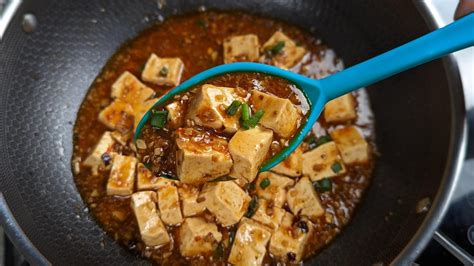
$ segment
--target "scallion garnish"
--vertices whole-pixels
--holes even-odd
[[[247,210],[245,214],[244,215],[245,217],[250,218],[253,216],[256,211],[258,207],[258,198],[257,196],[253,196],[250,202]]]
[[[165,110],[161,111],[158,111],[153,109],[151,115],[151,119],[150,123],[152,127],[157,128],[163,128],[165,125],[167,121],[168,113],[169,112]]]
[[[260,187],[263,189],[267,188],[271,183],[270,179],[268,178],[264,178],[260,183]]]
[[[328,178],[324,178],[322,179],[317,181],[313,183],[314,188],[320,192],[331,191],[332,189],[332,181]]]
[[[270,47],[266,50],[269,56],[273,56],[279,54],[283,49],[285,45],[285,43],[286,42],[282,41],[277,42],[277,43]]]
[[[323,136],[317,139],[316,140],[314,135],[312,135],[305,141],[309,144],[309,148],[312,149],[316,148],[326,143],[331,141],[331,139],[329,135]]]
[[[248,104],[247,103],[243,103],[241,106],[241,117],[242,121],[246,121],[250,119],[250,108]]]
[[[254,128],[258,123],[263,116],[264,115],[264,111],[260,109],[247,120],[243,120],[242,122],[242,126],[246,129]]]
[[[332,164],[331,168],[334,173],[338,173],[343,169],[341,164],[338,162],[336,162]]]
[[[242,104],[240,101],[236,100],[234,100],[231,104],[226,110],[227,115],[231,115],[232,116],[236,114],[239,108]]]
[[[221,259],[223,257],[224,253],[224,245],[221,243],[219,243],[214,251],[213,256],[216,259]]]
[[[159,73],[160,76],[165,77],[168,75],[168,69],[165,65],[164,67],[162,67]]]
[[[202,28],[207,28],[207,23],[206,21],[202,19],[198,19],[196,22],[197,26],[201,27]]]

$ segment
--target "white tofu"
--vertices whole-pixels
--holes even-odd
[[[314,229],[313,224],[304,217],[295,223],[294,222],[294,216],[286,211],[281,224],[278,230],[274,232],[270,240],[269,250],[272,255],[280,260],[287,262],[296,263],[300,262],[303,257],[305,248],[309,240],[314,233]],[[306,223],[306,227],[302,227],[305,225]]]
[[[180,202],[179,198],[178,189],[174,184],[170,184],[158,188],[157,194],[158,196],[158,204],[161,215],[161,218],[164,223],[168,225],[176,225],[182,223],[183,219],[180,206]]]
[[[246,211],[250,201],[250,196],[244,191],[233,181],[223,181],[219,182],[212,182],[205,184],[201,193],[200,198],[204,198],[204,204],[209,211],[216,216],[217,220],[224,226],[229,226],[238,223]]]
[[[161,246],[166,244],[170,242],[170,238],[165,227],[162,222],[159,216],[156,206],[156,193],[151,191],[144,191],[135,193],[131,197],[131,207],[135,215],[139,229],[141,237],[144,243],[149,246]]]
[[[283,47],[279,53],[275,55],[271,55],[272,60],[274,65],[286,69],[293,67],[298,61],[300,61],[306,52],[306,50],[302,47],[297,46],[294,41],[287,36],[281,31],[276,31],[271,37],[262,47],[263,52],[268,54],[270,50],[281,42],[285,43]]]
[[[155,104],[159,99],[160,98],[155,98],[146,101],[139,105],[135,106],[134,111],[134,129],[136,129],[139,123],[147,111],[155,105]]]
[[[131,104],[121,100],[114,100],[110,105],[105,108],[99,113],[98,120],[105,125],[111,129],[116,129],[122,131],[125,129],[131,129],[133,125],[134,121],[134,111]]]
[[[157,190],[159,186],[158,182],[160,178],[155,176],[154,174],[141,163],[138,163],[137,170],[137,183],[136,181],[137,186],[137,190]]]
[[[292,213],[296,215],[300,215],[308,217],[311,221],[316,222],[318,217],[324,215],[325,211],[313,186],[312,183],[308,177],[302,177],[296,184],[294,187],[289,189],[287,193],[287,202],[290,209]]]
[[[353,95],[350,93],[344,95],[330,101],[325,105],[324,113],[324,117],[326,122],[333,123],[338,123],[350,121],[357,119],[356,106],[356,102]]]
[[[159,85],[174,86],[179,86],[181,78],[184,67],[183,61],[179,58],[159,58],[156,54],[152,54],[149,58],[146,64],[142,73],[142,80],[148,82]]]
[[[188,184],[202,184],[221,176],[229,174],[232,166],[232,159],[228,149],[227,141],[224,139],[206,132],[190,128],[181,128],[176,131],[176,139],[177,149],[176,153],[177,163],[177,174],[181,182]]]
[[[259,57],[259,44],[258,37],[253,34],[249,34],[245,35],[235,36],[225,39],[223,44],[224,56],[224,63],[229,63],[243,61],[257,61]]]
[[[135,157],[125,156],[117,154],[113,158],[113,163],[107,184],[107,195],[118,195],[122,196],[131,195],[133,192],[135,177],[136,166],[138,161]]]
[[[370,156],[370,149],[369,145],[360,132],[353,126],[342,128],[337,129],[330,133],[331,137],[336,143],[338,148],[341,153],[344,163],[349,164],[363,164],[368,163]]]
[[[322,179],[341,175],[346,173],[346,169],[343,162],[338,149],[335,142],[331,141],[320,146],[303,154],[303,175],[310,177],[312,181],[316,181]]]
[[[202,255],[211,255],[217,245],[222,239],[222,235],[215,224],[206,222],[203,218],[199,217],[191,217],[185,219],[183,223],[179,229],[178,238],[179,236],[179,246],[180,252],[182,256],[190,257]]]
[[[104,132],[99,141],[94,148],[91,154],[87,157],[83,163],[84,166],[86,166],[97,169],[100,166],[105,166],[103,161],[102,159],[102,155],[106,153],[110,155],[111,158],[113,156],[114,150],[113,145],[114,147],[115,142],[110,131],[105,131],[107,132]]]
[[[235,235],[235,237],[228,260],[232,265],[240,265],[244,266],[251,265],[261,265],[265,256],[267,243],[269,242],[272,233],[264,226],[249,219],[244,218],[240,223]]]
[[[297,108],[289,99],[285,99],[256,90],[252,90],[250,100],[253,105],[255,110],[264,110],[264,114],[260,120],[259,123],[267,128],[272,129],[275,133],[284,138],[288,138],[294,133],[298,126],[301,116]]]
[[[240,130],[230,139],[228,147],[234,163],[230,176],[240,179],[244,183],[253,181],[258,173],[258,168],[265,159],[271,144],[273,136],[273,131],[256,126],[258,127],[246,130]]]
[[[188,217],[198,215],[204,212],[206,207],[205,208],[204,199],[200,198],[198,199],[200,192],[199,188],[191,185],[181,184],[178,189],[179,194],[182,204],[182,210],[184,217]]]
[[[184,117],[183,111],[181,106],[178,102],[174,102],[169,104],[164,108],[168,111],[168,117],[167,117],[169,125],[173,128],[178,128],[182,126]]]
[[[273,232],[278,229],[282,221],[285,211],[279,207],[273,206],[273,204],[264,199],[259,199],[258,204],[258,208],[254,214],[251,218],[256,221],[266,226]]]
[[[127,71],[126,71],[112,84],[111,97],[119,99],[134,106],[138,104],[138,105],[150,98],[155,94],[154,90],[148,87],[139,81],[134,75]]]
[[[287,188],[292,186],[296,183],[293,179],[270,172],[264,172],[260,173],[256,182],[256,191],[258,196],[270,202],[275,206],[281,208],[286,201]],[[269,178],[270,184],[268,187],[264,188],[261,187],[260,184],[265,178]]]
[[[238,113],[232,116],[227,116],[226,111],[227,107],[235,100],[242,100],[236,96],[234,88],[224,87],[220,87],[209,84],[204,84],[198,91],[194,98],[189,105],[187,113],[185,118],[192,121],[196,124],[205,127],[221,130],[221,129],[228,133],[234,133],[240,128],[239,120],[240,114]]]
[[[298,147],[284,160],[269,170],[271,171],[280,174],[292,177],[297,177],[301,176],[303,167],[302,152],[302,151],[301,147]]]

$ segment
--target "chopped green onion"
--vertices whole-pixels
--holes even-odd
[[[332,181],[328,178],[324,178],[322,179],[317,181],[313,183],[314,188],[320,192],[331,191],[332,189]]]
[[[241,115],[241,119],[244,121],[246,121],[250,119],[250,108],[248,104],[247,103],[243,103],[241,106],[241,111],[242,111]]]
[[[146,65],[145,63],[141,65],[139,69],[139,72],[142,73]]]
[[[227,115],[231,115],[231,116],[235,115],[239,108],[242,104],[240,101],[236,100],[234,100],[231,104],[226,110]]]
[[[151,115],[151,119],[150,123],[152,127],[157,128],[163,128],[165,125],[167,121],[168,113],[169,112],[164,110],[162,111],[158,111],[153,109]]]
[[[270,179],[266,178],[264,178],[260,183],[260,187],[263,189],[267,188],[271,183]]]
[[[256,188],[256,184],[254,183],[249,183],[247,186],[247,190],[250,191],[254,191]]]
[[[224,245],[221,243],[219,243],[214,251],[213,256],[216,259],[221,259],[223,257],[224,253]]]
[[[163,67],[162,67],[159,73],[160,76],[165,77],[167,76],[169,71],[167,67],[165,66]]]
[[[264,111],[260,109],[261,110],[259,110],[247,120],[244,120],[242,124],[242,125],[245,129],[254,128],[258,123],[264,114]]]
[[[228,181],[235,180],[237,179],[229,176],[221,176],[223,177],[219,177],[214,179],[208,182],[217,182]]]
[[[200,19],[196,21],[196,25],[202,28],[207,28],[207,24],[205,20],[201,19]]]
[[[271,56],[273,56],[279,54],[283,49],[285,45],[285,43],[284,41],[280,41],[271,47],[267,49],[267,53]]]
[[[314,136],[315,135],[310,135],[312,136],[308,138],[306,142],[309,144],[309,148],[312,149],[316,148],[326,143],[331,141],[331,139],[329,135],[323,136],[321,137],[316,140]]]
[[[338,173],[343,169],[341,164],[338,162],[334,162],[336,163],[332,164],[331,168],[334,173]]]
[[[244,215],[245,217],[250,218],[253,216],[256,211],[258,207],[258,198],[257,196],[253,196],[250,202],[247,210],[245,214]]]

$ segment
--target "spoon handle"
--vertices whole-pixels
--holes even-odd
[[[365,86],[367,86],[386,78],[429,61],[433,60],[448,54],[474,45],[474,12],[446,26],[389,51],[320,80],[318,86],[323,91],[326,96],[328,101]]]

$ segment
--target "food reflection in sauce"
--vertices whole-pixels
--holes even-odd
[[[345,95],[328,103],[310,135],[292,155],[268,172],[257,174],[259,164],[282,148],[302,123],[307,107],[290,83],[276,78],[254,73],[231,74],[217,77],[173,99],[165,107],[154,110],[151,123],[146,125],[139,140],[135,144],[130,140],[134,129],[144,113],[168,90],[201,71],[220,64],[241,61],[253,61],[271,64],[315,78],[320,78],[342,69],[342,63],[332,50],[304,31],[279,21],[237,12],[216,12],[212,11],[170,18],[161,24],[153,26],[126,44],[113,56],[95,81],[81,107],[74,129],[74,153],[72,163],[76,183],[91,212],[107,233],[129,249],[159,264],[268,264],[274,262],[297,263],[316,253],[336,236],[349,221],[369,182],[373,165],[373,122],[368,99],[364,91]],[[279,109],[290,110],[283,121],[269,115]]]

